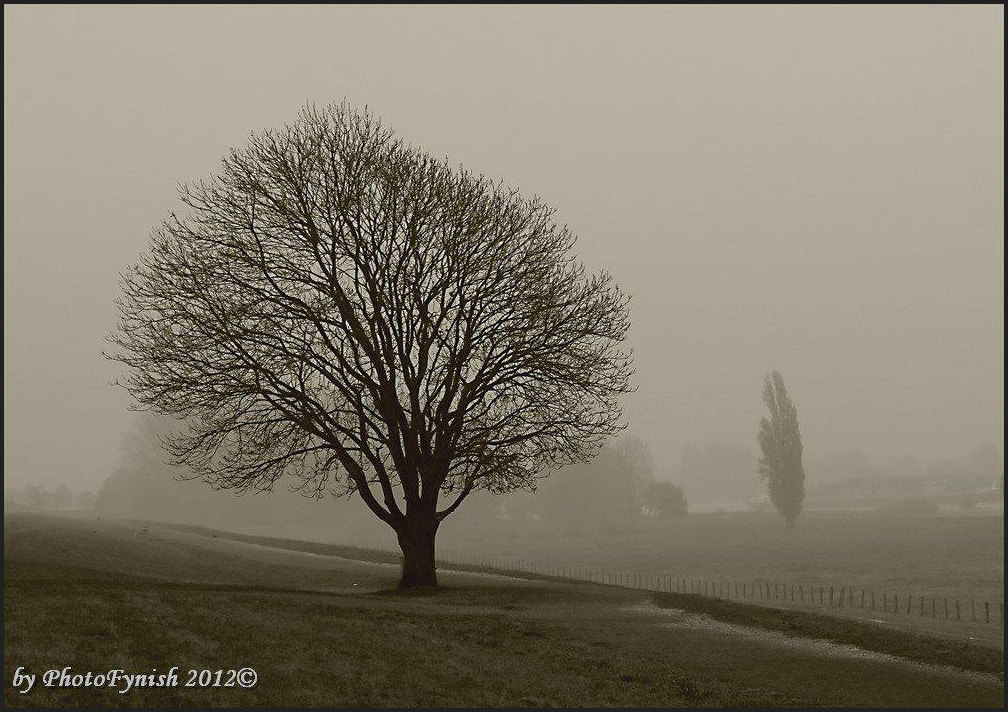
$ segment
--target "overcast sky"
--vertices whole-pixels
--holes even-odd
[[[631,432],[649,440],[662,474],[674,471],[682,445],[721,442],[755,447],[763,374],[780,369],[798,405],[807,456],[860,447],[874,460],[909,452],[926,459],[962,457],[978,444],[1003,442],[1003,10],[1000,6],[944,7],[331,8],[251,7],[4,7],[4,468],[10,482],[97,487],[118,461],[121,436],[130,423],[126,394],[106,384],[118,367],[102,361],[103,334],[113,327],[118,272],[144,250],[152,226],[174,205],[176,184],[213,172],[229,147],[243,144],[250,131],[285,123],[306,103],[347,99],[372,108],[410,142],[543,197],[580,236],[579,253],[590,266],[608,269],[634,298],[632,316],[639,391],[625,401]]]

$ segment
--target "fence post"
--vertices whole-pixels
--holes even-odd
[[[830,597],[829,602],[831,606],[834,604],[834,590],[833,586],[830,586]]]
[[[949,617],[949,612],[948,599],[946,596],[944,599],[944,618],[947,620]]]
[[[957,621],[961,621],[961,617],[960,602],[957,598],[955,601],[956,615],[956,619]]]
[[[974,622],[976,621],[975,604],[975,599],[971,599],[971,621]]]
[[[899,597],[898,593],[894,593],[894,612],[898,614],[900,611],[899,601]]]
[[[865,606],[865,590],[862,586],[861,593],[861,602],[860,606],[863,610]]]
[[[984,604],[985,610],[985,621],[986,623],[990,623],[990,619],[989,602],[985,600]]]

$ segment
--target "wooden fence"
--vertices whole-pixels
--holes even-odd
[[[924,594],[916,594],[861,586],[734,580],[638,574],[624,571],[608,571],[590,568],[547,565],[535,561],[463,554],[455,554],[438,561],[446,567],[484,572],[561,581],[593,583],[649,591],[695,595],[724,600],[749,601],[776,607],[807,606],[838,611],[856,609],[900,616],[913,616],[958,622],[985,624],[1003,624],[1003,600],[994,601],[972,597],[967,599]]]

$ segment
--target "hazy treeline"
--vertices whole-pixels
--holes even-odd
[[[627,436],[616,439],[588,463],[571,465],[538,481],[535,493],[520,491],[504,495],[474,492],[449,524],[453,532],[478,531],[496,522],[534,521],[568,531],[622,528],[646,517],[661,514],[657,507],[664,496],[679,515],[686,514],[687,502],[710,506],[735,505],[742,509],[758,498],[763,487],[757,476],[755,451],[725,444],[684,447],[677,470],[670,473],[656,469],[645,441]],[[216,491],[203,482],[181,480],[182,470],[167,465],[157,434],[171,424],[143,415],[124,441],[121,465],[109,476],[97,495],[97,512],[103,516],[188,523],[228,529],[258,530],[393,546],[387,530],[357,498],[311,500],[289,490],[289,483],[279,481],[272,493],[236,495],[232,490]],[[949,486],[986,486],[1003,478],[1003,452],[993,445],[978,448],[965,460],[923,464],[911,457],[874,464],[859,450],[805,459],[810,497],[837,493],[870,496],[890,478],[934,479]]]
[[[145,416],[137,419],[133,429],[124,439],[121,464],[107,479],[97,494],[97,511],[102,516],[196,524],[221,528],[246,528],[260,526],[279,529],[307,524],[311,527],[325,525],[326,510],[319,501],[306,498],[281,486],[271,493],[249,493],[239,496],[229,490],[216,491],[205,483],[186,479],[186,470],[168,464],[158,436],[171,426],[167,421]]]
[[[64,485],[54,488],[48,488],[33,484],[21,486],[6,486],[4,498],[6,503],[12,503],[46,511],[65,511],[76,510],[89,511],[94,509],[96,502],[96,494],[90,490],[83,490],[75,491]]]
[[[291,491],[287,482],[279,481],[272,492],[237,495],[231,490],[214,490],[204,482],[183,479],[185,471],[167,464],[158,437],[171,423],[146,416],[139,418],[132,432],[124,439],[121,465],[109,476],[98,494],[97,510],[100,515],[154,521],[170,521],[233,529],[258,529],[380,544],[389,539],[386,527],[376,520],[358,498],[313,500]],[[491,521],[536,520],[565,529],[626,526],[642,516],[685,515],[688,502],[679,487],[655,480],[654,468],[646,442],[625,436],[606,447],[588,463],[567,466],[562,471],[539,479],[536,493],[521,491],[499,496],[484,492],[474,492],[453,518],[453,530],[479,528]]]
[[[641,515],[646,502],[647,490],[651,482],[651,473],[645,469],[636,469],[629,456],[615,447],[607,446],[591,462],[567,466],[562,471],[540,479],[535,492],[517,492],[501,497],[479,492],[457,514],[457,527],[470,527],[489,520],[542,520],[566,528],[614,527],[629,523]]]
[[[965,458],[924,461],[911,455],[875,461],[858,449],[820,455],[805,453],[804,464],[807,477],[808,497],[813,498],[838,494],[870,496],[880,491],[899,490],[897,480],[904,480],[904,489],[910,494],[914,481],[934,483],[935,487],[949,491],[967,491],[972,489],[999,486],[1003,489],[1003,450],[993,443],[975,447]],[[695,445],[686,445],[681,452],[677,470],[669,479],[681,484],[690,501],[703,505],[745,505],[760,497],[764,488],[757,474],[755,449],[722,443],[714,443],[702,448]]]
[[[862,450],[853,449],[820,457],[807,458],[806,467],[810,472],[814,470],[818,481],[823,482],[900,477],[950,481],[959,480],[992,486],[997,483],[1003,483],[1003,449],[989,442],[974,448],[965,458],[924,461],[911,455],[906,455],[877,462],[871,462]]]

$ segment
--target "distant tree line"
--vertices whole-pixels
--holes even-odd
[[[94,492],[90,490],[73,491],[66,485],[49,488],[35,484],[5,488],[5,501],[22,505],[44,511],[90,511],[95,508],[96,496]]]
[[[845,482],[879,480],[912,479],[946,483],[949,488],[968,489],[997,486],[1003,489],[1003,449],[991,442],[976,447],[963,458],[942,458],[928,462],[911,455],[905,455],[872,462],[861,449],[854,449],[808,458],[808,470],[815,473],[815,481],[831,490],[843,491]]]
[[[231,492],[215,490],[205,483],[183,479],[184,470],[166,463],[159,437],[171,425],[165,420],[142,414],[124,439],[120,464],[107,478],[97,495],[97,510],[100,515],[108,517],[193,524],[224,529],[246,529],[256,527],[277,531],[287,527],[297,527],[301,533],[307,532],[307,525],[315,525],[319,533],[334,534],[333,519],[318,521],[321,514],[332,509],[315,499],[309,499],[289,490],[286,483],[277,482],[275,496],[267,497],[252,493],[237,497]]]
[[[645,517],[677,517],[687,515],[688,503],[682,488],[671,482],[658,479],[649,448],[645,441],[631,436],[623,436],[603,448],[602,452],[589,463],[565,466],[562,477],[546,477],[539,482],[534,492],[519,492],[500,497],[483,494],[477,496],[459,516],[457,526],[461,528],[478,528],[492,521],[538,520],[542,525],[587,532],[598,528],[612,530],[635,524]]]
[[[942,458],[929,461],[910,455],[872,459],[860,448],[828,453],[806,453],[803,466],[807,474],[807,497],[811,503],[827,497],[841,497],[875,499],[899,495],[916,496],[928,489],[949,493],[968,493],[983,489],[996,488],[1003,489],[1003,448],[989,443],[978,446],[961,458]],[[682,449],[673,480],[684,488],[691,501],[709,506],[755,507],[754,499],[763,489],[755,465],[757,457],[752,448],[717,442],[702,447],[687,443]]]
[[[158,437],[170,424],[144,413],[124,440],[121,463],[101,487],[97,497],[97,512],[107,517],[186,523],[224,529],[271,532],[377,546],[395,546],[385,529],[355,503],[327,498],[323,501],[307,499],[288,488],[298,480],[278,481],[271,497],[253,494],[237,497],[226,491],[216,491],[202,482],[182,480],[183,470],[167,464]],[[496,495],[482,492],[473,494],[466,508],[460,510],[452,529],[477,530],[492,522],[537,520],[548,526],[588,531],[598,527],[616,529],[631,525],[646,517],[678,517],[687,514],[688,503],[681,487],[655,478],[655,468],[646,442],[626,435],[605,448],[589,463],[566,466],[563,477],[543,477],[536,491]]]

